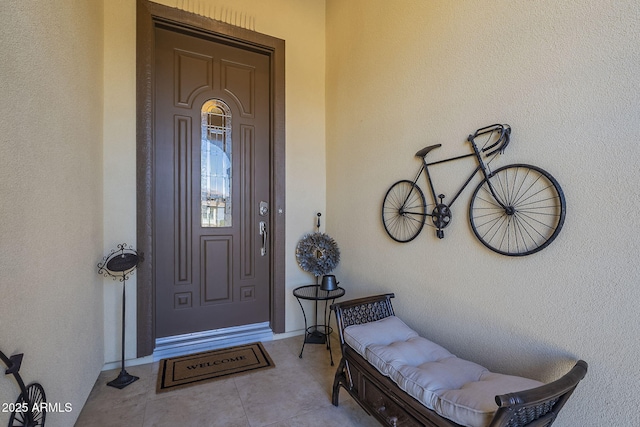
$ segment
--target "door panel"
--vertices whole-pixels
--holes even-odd
[[[269,321],[271,253],[261,254],[260,220],[269,228],[270,216],[259,216],[260,201],[270,201],[270,66],[268,56],[205,38],[155,27],[155,39],[154,202],[154,278],[156,298],[156,338]]]

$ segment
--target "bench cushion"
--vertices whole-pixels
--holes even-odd
[[[373,343],[378,344],[389,344],[399,341],[404,341],[413,337],[418,337],[417,333],[406,325],[402,320],[395,316],[390,316],[375,322],[358,325],[353,325],[345,329],[345,338],[350,346],[356,350],[359,354],[364,355],[367,346]],[[375,328],[368,326],[376,324]],[[354,332],[351,335],[350,331]]]
[[[396,316],[391,316],[379,321],[346,327],[344,331],[345,342],[384,375],[390,378],[403,390],[427,407],[442,416],[460,425],[470,427],[487,427],[498,408],[495,399],[496,395],[520,391],[540,386],[544,383],[520,377],[494,373],[475,363],[458,358],[442,347],[420,336]]]

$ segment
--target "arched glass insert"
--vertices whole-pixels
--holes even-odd
[[[232,223],[232,149],[231,126],[231,112],[226,103],[216,98],[205,102],[202,107],[201,114],[201,127],[202,131],[201,146],[201,226],[206,227],[230,227]]]

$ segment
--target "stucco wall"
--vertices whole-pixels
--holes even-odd
[[[108,253],[118,245],[124,243],[136,247],[136,68],[136,2],[131,0],[110,0],[104,3],[104,166],[103,174],[104,188],[104,254]],[[121,346],[122,284],[107,277],[103,282],[104,302],[104,322],[105,362],[120,362]],[[126,359],[136,358],[136,345],[135,325],[137,321],[135,308],[136,294],[136,274],[127,279],[126,290],[127,305],[126,330]]]
[[[640,346],[638,266],[640,209],[640,88],[637,69],[640,62],[640,4],[636,1],[528,1],[524,0],[440,1],[327,0],[327,106],[327,161],[328,230],[342,247],[342,261],[337,274],[351,296],[395,291],[397,312],[414,328],[457,354],[493,369],[549,381],[567,370],[578,357],[588,361],[591,369],[556,424],[560,426],[640,426],[636,397],[640,391],[640,374],[636,362]],[[466,218],[471,186],[454,206],[454,219],[441,241],[430,227],[410,244],[396,244],[383,231],[380,216],[382,198],[390,185],[398,179],[412,178],[420,163],[413,155],[424,146],[440,143],[444,146],[430,154],[434,160],[468,152],[465,137],[475,129],[498,121],[512,125],[512,142],[499,164],[522,162],[538,165],[556,176],[567,196],[567,216],[563,231],[549,247],[530,257],[508,258],[489,251],[474,238]],[[435,179],[441,192],[451,195],[468,165],[439,167]]]
[[[182,7],[286,40],[287,136],[287,331],[302,328],[299,308],[288,292],[309,279],[295,264],[294,247],[301,235],[312,230],[315,213],[322,210],[330,233],[339,243],[343,258],[336,273],[351,297],[387,290],[397,292],[396,307],[410,325],[460,355],[497,370],[551,380],[566,370],[577,357],[589,361],[590,371],[557,423],[565,426],[640,425],[634,396],[639,392],[640,375],[634,364],[640,323],[635,307],[640,295],[636,257],[638,250],[640,99],[638,82],[640,7],[635,1],[506,1],[456,2],[405,0],[396,3],[377,0],[326,1],[326,86],[325,81],[325,1],[271,0],[201,1],[161,0],[164,5]],[[8,354],[26,353],[22,372],[27,381],[41,381],[51,402],[72,402],[74,414],[49,414],[46,425],[67,425],[76,416],[102,363],[119,360],[119,287],[96,276],[95,263],[116,243],[135,241],[135,0],[113,0],[103,3],[65,0],[46,2],[8,0],[0,10],[0,165],[0,349]],[[520,259],[497,256],[475,241],[467,223],[465,203],[471,192],[464,192],[444,240],[438,240],[428,228],[410,245],[395,244],[384,234],[379,217],[381,198],[391,182],[410,176],[419,165],[412,154],[427,144],[444,143],[434,156],[443,157],[466,152],[465,136],[476,128],[497,121],[513,125],[513,141],[500,163],[523,161],[544,167],[559,180],[567,196],[568,216],[560,237],[541,253]],[[463,167],[440,170],[436,178],[448,195]],[[0,402],[12,402],[18,392],[7,376],[0,383]],[[129,357],[134,357],[135,335],[129,334]],[[0,425],[9,418],[0,412]]]
[[[326,193],[325,172],[325,1],[271,0],[267,2],[256,0],[236,0],[232,2],[219,0],[158,0],[160,4],[185,10],[285,40],[286,134],[286,312],[286,332],[295,332],[303,329],[302,313],[291,292],[297,286],[311,282],[312,277],[300,270],[295,261],[295,245],[304,234],[313,231],[316,212],[322,212],[326,219],[325,204]],[[109,0],[105,5],[105,250],[122,241],[135,244],[135,92],[135,0]],[[104,284],[105,300],[105,362],[114,362],[120,359],[120,289],[107,279]],[[128,288],[128,324],[135,324],[135,275]],[[127,328],[127,359],[135,358],[135,328]]]
[[[0,166],[0,350],[7,354],[24,353],[21,373],[25,382],[40,382],[44,387],[49,402],[71,403],[71,413],[48,412],[46,426],[70,426],[77,417],[103,363],[103,312],[102,281],[98,275],[96,265],[103,255],[102,234],[103,215],[102,188],[102,117],[103,111],[102,2],[60,0],[55,2],[4,0],[0,9]],[[0,377],[0,403],[15,402],[20,390],[9,375]],[[1,411],[0,426],[8,423],[9,413]]]

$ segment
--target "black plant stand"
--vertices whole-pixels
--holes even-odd
[[[122,290],[122,326],[121,337],[122,341],[121,350],[121,370],[119,376],[115,379],[107,383],[107,385],[115,388],[122,389],[139,379],[139,377],[133,376],[128,373],[125,368],[125,327],[126,305],[126,281],[129,275],[132,274],[142,260],[136,251],[124,244],[120,244],[117,248],[104,258],[102,263],[98,264],[99,270],[99,274],[107,275],[119,280],[123,283]]]

